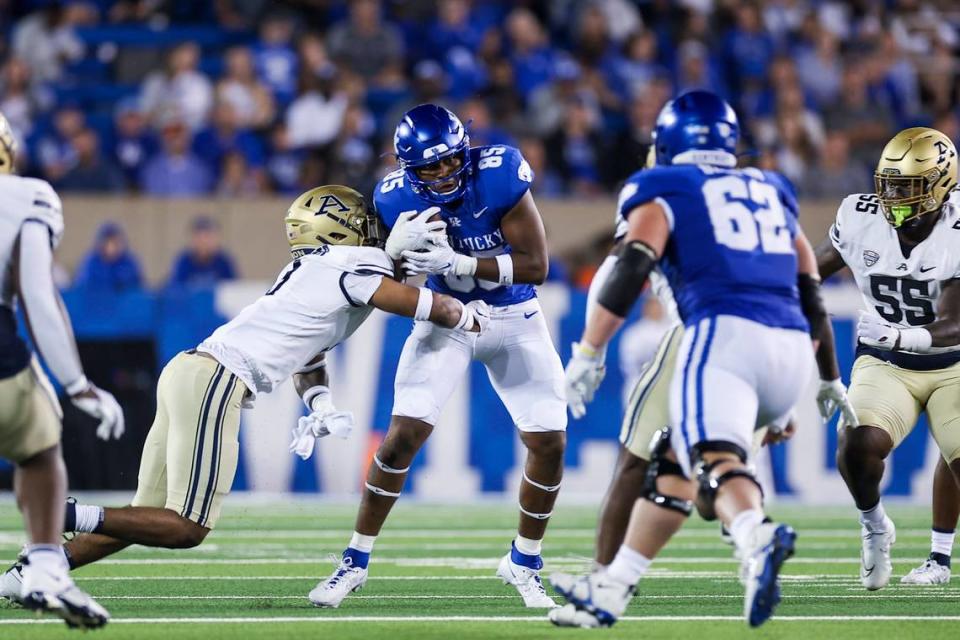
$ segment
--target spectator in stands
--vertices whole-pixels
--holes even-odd
[[[534,174],[534,181],[531,188],[535,195],[549,197],[559,197],[563,195],[564,191],[563,181],[560,175],[548,165],[546,158],[546,148],[539,137],[527,136],[521,139],[519,143],[519,150],[530,166]]]
[[[277,102],[282,106],[288,105],[295,95],[299,68],[297,56],[292,44],[295,27],[292,17],[285,13],[272,13],[262,23],[259,33],[259,41],[252,47],[254,64],[259,78],[272,92]]]
[[[276,115],[276,104],[272,93],[265,84],[258,80],[254,70],[253,58],[249,49],[245,47],[233,47],[225,53],[226,73],[216,86],[216,100],[230,104],[233,109],[240,127],[256,130],[262,130],[270,125]]]
[[[580,99],[574,98],[567,101],[563,125],[547,142],[548,162],[563,178],[568,192],[580,196],[593,196],[599,192],[600,182],[600,163],[601,141],[598,129],[599,122],[594,112]]]
[[[549,43],[546,32],[534,14],[526,8],[515,8],[507,18],[506,29],[510,43],[510,59],[516,88],[524,102],[535,88],[549,81],[553,65],[554,52]]]
[[[128,187],[135,187],[138,183],[142,169],[148,160],[157,152],[159,145],[155,136],[148,126],[146,115],[141,108],[137,98],[128,98],[118,103],[115,114],[115,131],[113,151],[113,158],[123,173]]]
[[[291,104],[286,114],[287,133],[290,143],[294,148],[319,147],[327,145],[336,137],[342,122],[349,100],[337,82],[338,73],[335,67],[328,66],[321,77],[305,69],[301,71],[298,96]]]
[[[810,198],[838,200],[851,193],[872,192],[873,186],[869,172],[863,167],[850,161],[850,143],[844,131],[833,131],[828,134],[825,142],[820,149],[820,159],[811,166],[797,187],[801,196]]]
[[[274,190],[283,194],[298,194],[304,191],[305,186],[300,178],[302,165],[307,154],[304,150],[295,148],[291,143],[285,124],[279,123],[272,130],[270,136],[270,149],[266,167],[267,176]]]
[[[391,24],[384,22],[381,18],[382,9],[380,0],[351,0],[349,7],[349,19],[334,25],[327,34],[327,41],[332,57],[338,64],[370,81],[386,66],[403,62],[405,53],[404,43],[399,30]]]
[[[226,101],[219,101],[214,108],[210,125],[198,133],[194,138],[192,146],[193,152],[199,159],[203,161],[214,175],[219,177],[225,156],[232,152],[239,153],[243,157],[246,166],[255,172],[262,172],[264,161],[264,153],[259,138],[250,131],[241,127],[235,110],[232,104]]]
[[[472,123],[468,126],[471,144],[475,146],[488,145],[504,145],[515,146],[516,142],[507,130],[500,127],[493,121],[490,111],[485,102],[479,99],[471,99],[462,103],[456,112],[462,121]]]
[[[195,43],[187,42],[174,47],[169,53],[166,70],[156,71],[148,75],[141,88],[141,105],[152,121],[157,122],[171,110],[175,110],[180,113],[186,125],[194,132],[204,126],[213,103],[213,90],[209,79],[197,69],[199,63],[200,49]]]
[[[64,64],[74,62],[82,58],[85,52],[85,47],[74,31],[78,25],[91,24],[96,21],[96,11],[89,3],[77,2],[70,3],[50,2],[44,4],[43,8],[18,22],[12,36],[12,51],[14,56],[24,61],[31,70],[33,82],[48,83],[57,81],[62,77]]]
[[[677,94],[696,89],[708,90],[722,95],[726,93],[718,71],[712,63],[708,48],[698,40],[688,39],[679,45],[677,54],[676,89]]]
[[[94,246],[80,264],[74,280],[74,286],[92,289],[118,292],[142,287],[142,277],[139,262],[129,249],[126,236],[121,226],[113,222],[106,222],[99,227],[96,234]]]
[[[816,160],[818,148],[805,129],[802,117],[798,113],[785,112],[779,114],[776,121],[778,144],[776,148],[775,155],[778,170],[795,184],[803,182],[807,171]]]
[[[85,128],[85,117],[77,105],[66,105],[53,114],[53,130],[45,132],[38,132],[38,136],[30,141],[32,160],[35,166],[42,176],[49,181],[55,183],[61,179],[77,161],[77,155],[73,143],[73,138]]]
[[[243,153],[235,149],[227,152],[223,157],[218,172],[220,177],[217,185],[216,192],[218,196],[236,198],[263,194],[266,182],[264,172],[259,168],[251,167]]]
[[[656,36],[653,31],[644,29],[631,34],[623,44],[623,56],[616,62],[615,69],[616,84],[622,92],[622,97],[627,100],[639,95],[656,79],[668,77],[668,71],[658,60],[658,48]]]
[[[237,275],[233,259],[223,248],[220,227],[216,220],[208,216],[200,215],[191,222],[188,246],[178,255],[173,264],[168,286],[192,287],[201,286],[211,286],[221,281],[235,279]]]
[[[456,107],[446,96],[447,89],[449,84],[448,77],[439,63],[429,59],[418,62],[413,69],[413,74],[411,86],[413,92],[396,102],[386,113],[381,124],[382,136],[392,136],[394,129],[403,115],[410,109],[420,104],[429,103],[438,104],[452,110]]]
[[[470,20],[470,2],[466,0],[440,0],[437,7],[437,15],[435,20],[426,31],[426,41],[424,48],[427,57],[437,60],[444,58],[447,52],[458,47],[471,51],[478,50],[483,36],[483,31]]]
[[[663,105],[670,96],[669,87],[664,81],[653,82],[647,91],[637,95],[629,105],[627,130],[613,140],[604,154],[602,167],[605,184],[612,188],[618,188],[621,183],[644,164],[652,139],[653,132],[658,114]]]
[[[728,65],[727,73],[738,96],[759,92],[767,75],[770,62],[774,55],[775,50],[773,38],[764,30],[759,7],[752,2],[743,2],[736,9],[736,24],[726,36],[722,49]]]
[[[805,92],[812,97],[816,105],[823,109],[827,107],[840,95],[843,66],[839,54],[839,44],[835,36],[825,29],[820,28],[816,33],[814,48],[803,51],[797,56],[797,68],[799,77]]]
[[[531,93],[527,105],[527,119],[531,131],[542,137],[548,137],[556,132],[561,126],[565,112],[565,106],[569,100],[579,96],[590,102],[593,109],[597,110],[596,98],[580,84],[582,76],[580,64],[568,56],[557,56],[552,73],[553,81],[540,86]]]
[[[376,131],[375,123],[369,112],[361,104],[352,104],[346,110],[341,128],[332,150],[332,157],[326,182],[349,185],[363,193],[370,193],[375,186],[378,179],[374,173],[376,165],[376,149],[374,135]]]
[[[16,58],[10,58],[3,66],[0,76],[0,113],[3,113],[16,137],[21,143],[33,132],[35,119],[39,112],[47,108],[52,97],[43,88],[36,86],[31,86],[31,71],[24,61]]]
[[[212,173],[203,161],[191,152],[190,147],[192,134],[185,121],[176,112],[166,115],[161,134],[162,149],[144,165],[140,175],[140,187],[144,193],[158,197],[182,197],[199,196],[210,192],[214,183]]]
[[[67,192],[109,192],[122,191],[126,185],[124,176],[120,169],[109,159],[104,157],[101,151],[99,137],[92,129],[87,128],[82,130],[74,136],[71,142],[76,154],[76,162],[59,181],[56,186],[60,190]]]
[[[890,137],[895,125],[892,114],[886,106],[870,96],[867,90],[865,72],[858,64],[850,62],[844,70],[839,101],[829,106],[825,111],[824,121],[829,130],[843,130],[849,139],[852,160],[866,167],[875,166],[877,155]]]

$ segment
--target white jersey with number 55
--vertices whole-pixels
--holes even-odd
[[[942,282],[960,277],[960,196],[955,190],[944,204],[941,215],[929,236],[905,255],[896,231],[883,217],[877,196],[873,194],[853,194],[843,199],[830,232],[831,242],[853,273],[868,310],[892,325],[904,328],[924,326],[935,321]],[[929,353],[936,354],[960,350],[959,346],[931,348]],[[886,358],[909,369],[915,367]]]

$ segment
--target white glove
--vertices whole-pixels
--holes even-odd
[[[481,300],[474,300],[464,304],[465,312],[472,314],[474,321],[479,327],[479,332],[483,333],[489,325],[491,314],[489,305],[485,302]]]
[[[821,380],[816,398],[818,409],[824,423],[829,422],[835,412],[839,409],[842,415],[838,426],[846,425],[853,427],[859,426],[859,421],[855,411],[847,396],[847,389],[839,378],[831,381]]]
[[[860,311],[857,327],[857,336],[863,344],[884,350],[892,350],[896,348],[900,337],[900,330],[865,311]]]
[[[440,212],[440,207],[431,207],[421,212],[409,211],[401,212],[385,243],[385,252],[394,260],[399,260],[403,251],[423,249],[428,247],[429,240],[445,237],[446,223],[442,220],[428,221],[432,217]]]
[[[83,412],[100,421],[96,431],[97,437],[102,440],[119,439],[125,430],[125,422],[122,408],[112,394],[97,387],[91,383],[86,390],[70,397],[73,405]]]
[[[293,438],[290,445],[289,450],[305,460],[310,458],[315,447],[315,440],[332,434],[344,439],[348,438],[354,425],[354,415],[350,412],[337,411],[333,404],[329,390],[316,394],[310,401],[311,405],[311,413],[299,418],[297,427],[292,431]]]
[[[428,238],[426,250],[420,251],[406,250],[402,252],[403,266],[406,275],[432,274],[466,276],[472,276],[476,273],[477,265],[477,258],[457,253],[450,246],[445,236],[439,237],[432,236]]]
[[[596,390],[604,378],[605,368],[603,352],[596,350],[582,343],[573,343],[572,350],[572,356],[565,369],[565,392],[568,405],[574,418],[578,419],[584,416],[586,412],[585,404],[592,401]]]

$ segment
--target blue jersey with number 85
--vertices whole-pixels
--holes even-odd
[[[660,264],[672,287],[681,317],[688,326],[706,317],[729,315],[741,317],[772,327],[807,330],[808,324],[801,310],[797,286],[797,260],[794,243],[798,227],[796,198],[792,187],[786,179],[775,173],[756,169],[729,169],[703,165],[675,165],[651,168],[634,174],[621,192],[620,213],[625,218],[635,207],[654,201],[663,207],[670,222],[671,234]]]
[[[464,177],[467,182],[466,193],[460,201],[445,205],[435,205],[416,195],[405,178],[403,170],[397,170],[385,176],[376,186],[373,199],[376,212],[387,227],[392,228],[401,213],[411,211],[421,211],[432,206],[439,206],[447,227],[448,242],[457,253],[478,257],[491,257],[512,252],[500,229],[501,218],[511,211],[529,189],[533,179],[533,172],[518,150],[508,146],[482,146],[469,149],[472,171]],[[527,284],[505,286],[472,277],[429,275],[426,286],[435,291],[450,295],[464,302],[481,299],[491,305],[500,306],[515,304],[536,297],[534,286]]]

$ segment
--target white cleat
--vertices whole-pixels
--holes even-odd
[[[574,626],[587,628],[612,626],[624,613],[635,591],[634,587],[625,585],[610,578],[603,569],[584,576],[577,576],[561,573],[555,573],[550,576],[551,586],[570,604],[549,612],[548,619],[557,626]],[[577,613],[570,611],[571,605]]]
[[[332,556],[337,566],[332,575],[327,579],[319,583],[309,594],[309,599],[313,605],[318,607],[337,608],[346,596],[353,592],[361,590],[367,580],[368,572],[367,568],[354,567],[350,558],[338,559]]]
[[[916,585],[944,585],[949,584],[951,576],[951,567],[939,564],[935,560],[927,558],[919,567],[913,569],[901,579],[901,584]]]
[[[15,563],[6,570],[0,577],[0,597],[16,604],[21,604],[21,587],[23,580],[23,566],[19,558]]]
[[[888,584],[892,574],[892,565],[890,555],[891,546],[896,542],[896,530],[894,524],[889,517],[885,517],[883,524],[878,528],[870,528],[865,523],[862,527],[862,540],[860,578],[862,585],[869,590],[879,590]]]
[[[514,586],[522,598],[525,606],[529,608],[552,609],[558,607],[557,603],[551,598],[547,594],[540,577],[539,570],[533,569],[514,563],[511,558],[511,553],[509,552],[501,559],[496,575],[501,578],[504,584],[509,584]]]
[[[22,569],[21,604],[25,607],[32,610],[51,613],[60,617],[71,627],[88,629],[102,627],[109,621],[110,615],[101,605],[75,585],[65,570],[55,572],[45,568],[32,567],[28,564]]]

